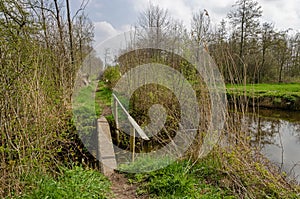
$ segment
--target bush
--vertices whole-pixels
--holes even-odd
[[[121,76],[120,69],[119,71],[119,66],[110,66],[104,71],[103,76],[103,80],[108,84],[109,88],[113,88],[114,86],[117,82]]]

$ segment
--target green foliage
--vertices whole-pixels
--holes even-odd
[[[102,174],[97,171],[91,170],[86,170],[81,167],[76,166],[71,169],[65,168],[61,168],[62,173],[56,180],[52,177],[48,176],[35,176],[35,179],[30,179],[36,181],[36,188],[32,190],[28,189],[26,193],[19,197],[25,199],[34,199],[47,198],[51,199],[68,198],[72,199],[90,198],[95,198],[104,199],[109,197],[110,191],[110,183]]]
[[[76,94],[74,94],[73,99],[73,121],[75,125],[76,123],[76,129],[79,133],[80,140],[84,140],[85,146],[86,148],[93,146],[93,144],[90,144],[90,139],[94,137],[92,132],[95,132],[96,128],[95,122],[97,118],[98,115],[99,117],[99,104],[95,103],[94,97],[93,96],[95,85],[94,86],[92,82],[90,85],[84,87]]]
[[[218,170],[218,164],[214,163],[214,161],[209,161],[199,162],[194,165],[190,162],[185,160],[183,161],[178,161],[171,163],[167,166],[158,170],[146,173],[132,174],[127,174],[131,182],[140,183],[140,186],[138,190],[138,194],[149,194],[153,198],[236,198],[225,188],[221,188],[214,182],[211,179],[218,181],[223,178],[222,174]],[[148,157],[144,159],[142,158],[131,164],[130,167],[137,169],[141,166],[153,165],[154,161],[162,162],[155,159],[150,159]]]
[[[134,162],[129,163],[131,164],[126,164],[120,165],[120,167],[119,169],[124,172],[134,173],[138,173],[146,171],[150,171],[157,170],[163,168],[168,165],[172,163],[175,160],[173,160],[169,157],[166,156],[166,157],[155,158],[150,156],[151,155],[146,155],[144,156],[139,158]]]
[[[245,166],[242,159],[234,152],[223,154],[226,160],[222,159],[215,154],[211,154],[205,158],[193,163],[186,160],[176,161],[163,168],[153,171],[147,173],[127,174],[130,182],[139,184],[137,192],[140,195],[150,195],[150,198],[237,198],[243,197],[273,198],[298,198],[296,190],[285,190],[281,176],[270,172],[265,165],[254,161],[247,164],[251,164],[251,170],[245,170]],[[151,165],[157,165],[165,161],[164,159],[157,161],[157,159],[147,157],[139,158],[125,168],[137,169]],[[243,194],[234,190],[238,189],[237,184],[238,181],[243,188]],[[243,154],[243,158],[248,155]],[[156,164],[152,162],[157,162]]]
[[[85,26],[87,19],[81,19],[81,27],[73,25],[74,31],[87,36],[83,39],[74,34],[73,50],[67,47],[69,41],[65,40],[63,33],[68,33],[67,26],[60,26],[67,23],[64,16],[66,7],[61,5],[56,8],[51,4],[40,2],[9,0],[1,0],[0,5],[0,42],[1,46],[0,89],[0,137],[1,141],[0,146],[1,167],[0,172],[1,179],[0,184],[0,198],[21,193],[24,188],[23,176],[27,175],[37,168],[42,175],[47,170],[53,171],[57,170],[57,165],[61,165],[68,161],[81,161],[82,157],[78,152],[82,150],[82,146],[71,121],[70,100],[76,73],[78,68],[81,64],[78,60],[86,55],[91,48],[92,35],[88,35],[89,32]],[[48,14],[57,12],[57,17]],[[83,49],[76,48],[79,42]],[[78,21],[78,17],[74,17],[74,22]],[[43,17],[36,17],[39,12]],[[74,62],[70,58],[73,53]],[[53,22],[58,25],[53,26]]]
[[[110,106],[111,104],[111,96],[112,92],[111,91],[106,84],[102,81],[100,81],[97,88],[96,92],[94,91],[95,87],[95,86],[92,82],[89,86],[84,87],[75,95],[73,105],[73,112],[77,115],[83,116],[83,118],[76,118],[76,121],[80,123],[85,124],[84,122],[85,120],[90,121],[92,121],[100,116],[105,106]],[[86,116],[92,116],[87,118],[86,117]],[[95,99],[94,96],[94,92],[95,94]]]
[[[149,181],[147,184],[147,189],[150,194],[154,194],[160,196],[165,196],[165,197],[169,195],[172,196],[181,197],[189,195],[194,196],[198,196],[197,191],[195,188],[197,181],[195,178],[189,177],[191,176],[184,174],[186,173],[182,170],[185,169],[180,165],[172,164],[174,165],[171,165],[165,169],[163,169],[158,172],[156,172],[150,176],[149,177]]]
[[[274,98],[274,103],[281,103],[282,102],[281,98]]]
[[[107,83],[109,87],[109,88],[113,88],[113,87],[117,82],[121,76],[120,70],[119,66],[108,66],[105,70],[103,74],[103,81],[107,82]]]

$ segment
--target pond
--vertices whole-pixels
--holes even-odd
[[[275,163],[278,167],[284,171],[290,176],[294,177],[300,183],[300,111],[290,111],[274,110],[258,109],[255,114],[251,113],[247,114],[244,121],[248,127],[252,134],[252,140],[253,144],[259,145],[263,154],[270,160]]]

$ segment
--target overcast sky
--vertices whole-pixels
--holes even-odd
[[[93,22],[95,27],[95,44],[96,44],[110,37],[122,32],[127,31],[136,23],[139,15],[149,4],[151,1],[154,5],[158,5],[162,8],[168,9],[170,16],[183,22],[188,28],[192,17],[192,13],[201,10],[206,9],[209,13],[213,25],[217,25],[222,19],[226,18],[228,12],[232,9],[232,6],[237,0],[90,0],[85,11]],[[300,0],[258,0],[258,2],[262,7],[263,12],[262,21],[265,22],[272,22],[275,26],[276,29],[284,29],[291,28],[297,31],[300,31]],[[72,1],[73,10],[77,9],[80,5],[81,0]]]

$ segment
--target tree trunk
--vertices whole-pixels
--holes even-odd
[[[282,83],[282,74],[284,62],[282,61],[280,65],[279,76],[278,83]]]
[[[67,10],[68,25],[69,31],[69,40],[70,50],[71,64],[73,67],[74,61],[73,45],[72,25],[72,23],[70,13],[70,9],[69,0],[66,0]]]

